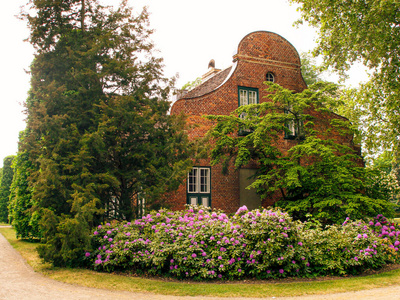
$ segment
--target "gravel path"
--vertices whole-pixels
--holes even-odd
[[[197,296],[199,297],[186,297],[158,295],[147,293],[135,293],[104,290],[105,289],[88,288],[59,282],[45,277],[35,272],[0,233],[0,299],[16,299],[21,300],[26,299],[33,300],[62,299],[121,299],[152,300],[156,299],[165,300],[222,300],[225,298]],[[300,297],[267,297],[263,299],[290,300],[314,300],[325,299],[329,300],[350,299],[369,299],[373,300],[382,299],[400,299],[400,286],[394,286],[385,288],[337,294]],[[239,300],[255,300],[260,298],[253,299],[249,298],[228,298]]]

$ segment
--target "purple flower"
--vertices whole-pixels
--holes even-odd
[[[98,232],[96,231],[92,234],[97,235],[98,235]]]
[[[241,273],[243,271],[240,269],[238,269],[238,273]]]
[[[85,254],[86,257],[89,257],[90,255],[89,251],[88,253],[87,251]]]
[[[197,257],[197,256],[194,252],[192,255],[193,258]]]
[[[284,272],[284,270],[283,269],[279,269],[279,273],[283,274]]]
[[[298,242],[298,245],[301,246],[304,244],[302,242]]]

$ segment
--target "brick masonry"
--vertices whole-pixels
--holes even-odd
[[[189,137],[193,139],[204,136],[212,124],[202,117],[207,114],[216,115],[228,115],[238,107],[238,86],[257,88],[259,92],[259,103],[265,102],[267,94],[264,82],[269,71],[273,74],[276,83],[288,89],[299,92],[307,88],[301,74],[299,56],[296,50],[289,42],[279,35],[271,32],[263,31],[257,31],[249,34],[242,39],[238,46],[237,52],[233,57],[233,66],[224,70],[185,95],[174,103],[171,110],[172,114],[185,113],[188,117],[187,122],[197,126],[189,131]],[[228,175],[222,175],[221,165],[211,167],[211,207],[223,210],[228,213],[234,212],[240,207],[239,190],[239,175],[231,166]],[[183,209],[187,199],[185,181],[175,193],[166,196],[167,204],[174,209]],[[316,117],[317,126],[329,130],[329,120],[338,115],[323,116],[317,112],[313,111],[309,113]],[[282,139],[277,142],[281,151],[287,151],[296,141],[285,139],[282,133]],[[352,136],[342,137],[333,133],[339,142],[352,146]],[[209,160],[205,159],[195,165],[199,166],[210,166]],[[273,205],[274,199],[263,200],[262,206]]]

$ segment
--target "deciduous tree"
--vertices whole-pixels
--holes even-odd
[[[361,86],[360,90],[348,105],[361,113],[361,119],[360,127],[366,151],[371,154],[388,150],[396,151],[395,159],[399,161],[400,119],[400,107],[397,102],[400,97],[400,47],[400,2],[396,0],[374,1],[341,1],[319,0],[292,0],[290,2],[300,4],[299,9],[303,18],[298,23],[306,22],[318,29],[317,46],[314,51],[314,55],[322,55],[325,67],[331,67],[343,74],[356,62],[362,62],[372,72],[371,81]]]
[[[270,101],[254,105],[242,106],[229,116],[209,116],[218,123],[209,133],[215,143],[211,156],[213,164],[226,163],[233,159],[237,169],[256,161],[258,167],[252,185],[263,198],[279,195],[279,201],[275,204],[284,208],[296,218],[304,220],[309,213],[324,223],[341,223],[346,217],[357,218],[370,217],[382,212],[392,213],[392,206],[387,199],[383,199],[377,194],[369,193],[368,175],[360,162],[361,158],[348,144],[340,143],[332,137],[334,131],[347,136],[353,132],[348,121],[334,115],[327,107],[337,92],[337,85],[323,83],[319,83],[300,93],[294,93],[275,84],[269,83]],[[285,153],[276,142],[283,138],[284,132],[289,133],[288,125],[291,121],[297,129],[296,144]],[[309,111],[315,110],[322,114],[322,119],[315,119]],[[246,136],[237,135],[241,129],[246,129]],[[245,119],[238,116],[244,112],[248,115]]]

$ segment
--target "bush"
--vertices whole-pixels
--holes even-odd
[[[197,280],[254,278],[263,279],[294,276],[309,277],[324,275],[336,275],[357,274],[367,269],[376,269],[399,259],[398,251],[385,239],[375,235],[376,229],[362,221],[352,222],[348,220],[341,226],[334,225],[324,228],[319,223],[294,221],[287,213],[277,210],[258,210],[248,211],[246,207],[240,208],[235,215],[229,217],[221,211],[211,211],[203,207],[189,207],[184,211],[175,212],[164,210],[155,212],[133,222],[99,225],[93,235],[93,250],[85,253],[86,263],[95,269],[103,271],[130,271],[139,274],[162,275],[179,279],[188,278]]]

